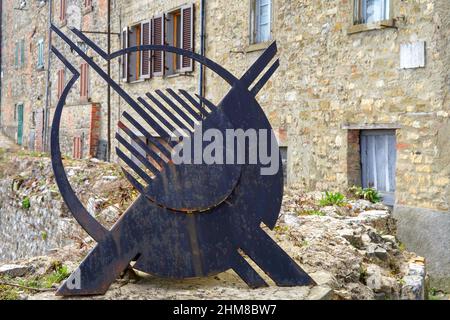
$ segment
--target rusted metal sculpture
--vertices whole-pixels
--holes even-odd
[[[312,279],[261,229],[261,222],[273,230],[279,214],[283,191],[283,178],[282,169],[273,175],[261,175],[262,163],[250,164],[174,164],[171,160],[171,151],[180,141],[174,141],[161,126],[161,123],[171,130],[185,129],[187,124],[203,123],[201,129],[215,128],[223,132],[227,129],[272,129],[255,97],[280,64],[277,59],[267,70],[256,84],[249,88],[271,62],[277,51],[275,43],[270,46],[240,79],[209,59],[192,52],[169,46],[151,45],[127,48],[108,55],[77,29],[71,29],[73,33],[104,59],[110,60],[132,52],[148,50],[169,52],[186,57],[204,65],[225,80],[232,87],[217,107],[203,96],[195,98],[183,90],[176,91],[169,89],[146,94],[146,99],[139,97],[136,102],[74,43],[56,27],[52,25],[52,30],[122,97],[140,118],[140,120],[123,111],[123,117],[134,129],[121,122],[116,137],[123,148],[116,150],[118,156],[126,166],[124,173],[134,187],[140,192],[139,196],[109,231],[88,213],[71,188],[64,170],[59,145],[59,132],[61,116],[67,95],[80,74],[54,46],[51,50],[73,74],[64,89],[55,111],[51,134],[52,162],[56,180],[65,201],[77,221],[98,243],[67,281],[57,291],[58,296],[104,294],[115,279],[135,260],[133,268],[157,276],[173,278],[184,278],[210,276],[232,268],[250,287],[256,288],[268,285],[240,254],[239,249],[251,258],[278,286],[313,285]],[[139,166],[123,152],[124,148],[144,165]],[[142,142],[135,134],[136,130],[150,141],[150,146]],[[162,139],[156,139],[143,124],[152,128]],[[153,104],[165,113],[164,117],[154,111]],[[146,156],[137,150],[135,144],[145,151]],[[169,106],[179,117],[170,112],[164,105]],[[195,113],[194,109],[201,110],[201,114]],[[267,139],[275,139],[273,135]]]

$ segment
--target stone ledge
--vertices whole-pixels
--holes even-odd
[[[387,19],[389,20],[385,20],[373,23],[367,24],[359,24],[350,26],[347,30],[347,34],[349,35],[364,32],[376,30],[380,30],[389,28],[398,29],[396,28],[394,19]]]

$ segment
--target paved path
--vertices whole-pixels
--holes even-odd
[[[13,142],[10,138],[6,136],[0,131],[0,148],[4,149],[7,151],[14,151],[20,148],[19,147],[19,146]]]

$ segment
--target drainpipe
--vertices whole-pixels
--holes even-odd
[[[203,56],[205,55],[205,18],[206,20],[205,11],[205,0],[201,0],[200,3],[200,55]],[[204,96],[205,92],[205,69],[203,65],[204,64],[200,64],[199,77],[199,94],[200,96]],[[200,101],[200,108],[203,108],[203,103],[204,102]],[[203,111],[202,114],[204,114]]]
[[[44,125],[42,134],[43,140],[43,151],[49,151],[48,138],[48,127],[49,117],[50,95],[51,92],[50,87],[51,51],[52,41],[52,33],[51,29],[52,17],[52,7],[53,3],[52,0],[48,0],[48,53],[47,70],[46,85],[45,83],[46,89],[46,94],[44,114]]]
[[[111,87],[108,82],[107,93],[107,161],[111,161]],[[107,21],[107,50],[108,56],[111,52],[111,0],[108,0]],[[107,62],[107,71],[108,77],[111,77],[111,63],[109,59]]]

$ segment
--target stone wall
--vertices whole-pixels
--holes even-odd
[[[3,3],[2,22],[2,45],[3,47],[2,56],[1,125],[4,132],[17,142],[17,119],[14,115],[15,111],[15,105],[19,103],[24,103],[24,113],[23,146],[27,147],[34,145],[34,134],[35,130],[36,114],[33,118],[33,111],[43,107],[45,103],[45,82],[46,74],[45,69],[37,69],[37,43],[40,39],[44,39],[44,44],[47,48],[47,13],[48,7],[36,1],[31,2],[27,2],[27,10],[16,10],[18,5],[16,1],[8,0]],[[15,48],[16,42],[24,40],[24,64],[20,68],[14,65]],[[47,50],[45,50],[44,59],[47,59]]]
[[[20,182],[22,177],[0,179],[0,261],[13,260],[47,254],[53,249],[59,248],[72,242],[73,240],[69,235],[81,234],[81,230],[71,217],[58,192],[49,188],[43,187],[39,194],[30,195],[24,188],[20,189]],[[30,202],[29,208],[23,207],[22,202],[27,197]],[[26,160],[18,167],[22,169],[30,165],[30,162]]]

